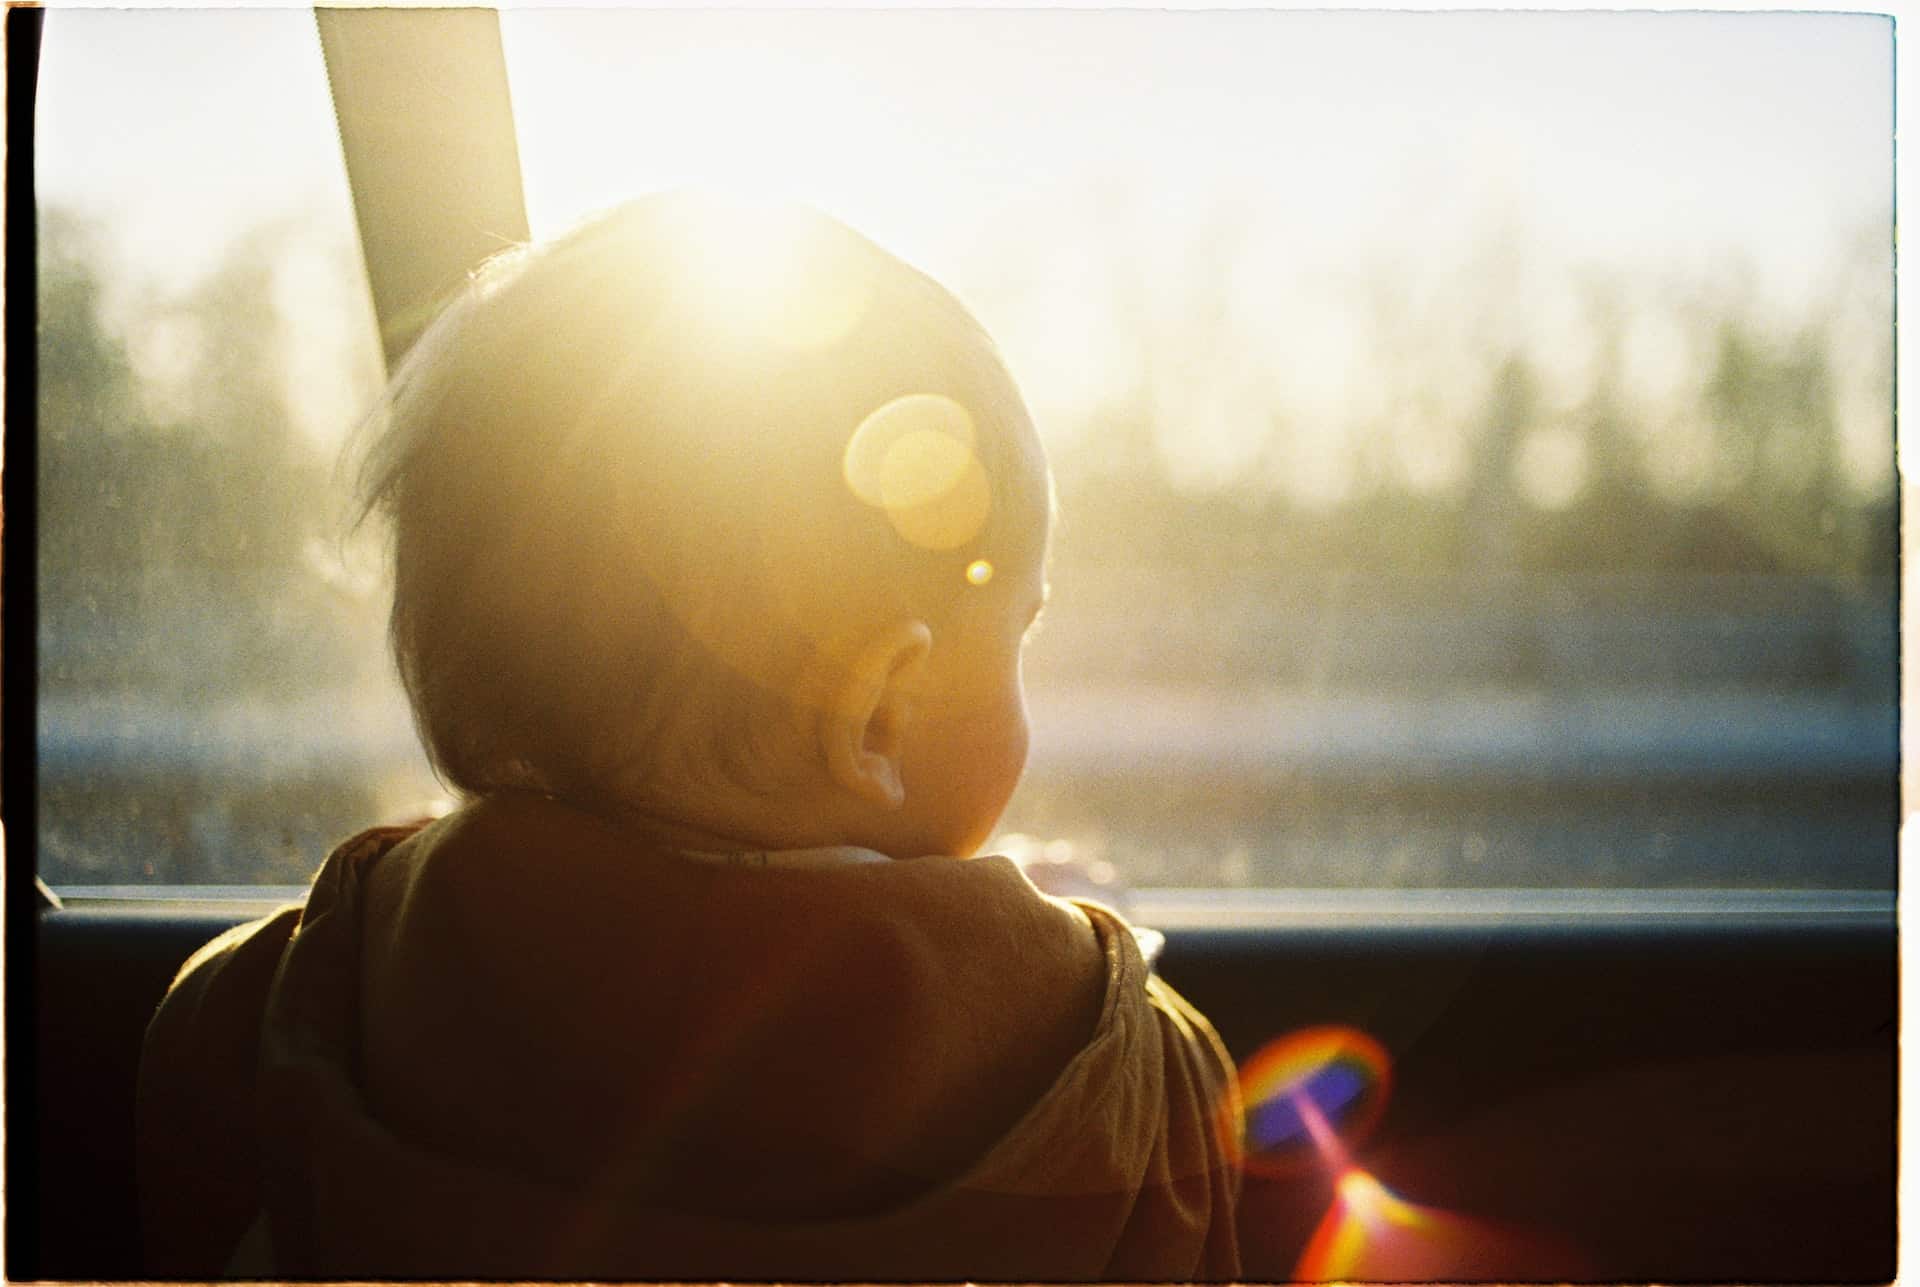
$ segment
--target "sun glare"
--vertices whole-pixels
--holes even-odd
[[[871,268],[828,241],[821,227],[794,205],[746,193],[718,189],[702,192],[680,215],[685,224],[678,242],[685,250],[679,269],[697,286],[688,296],[699,300],[709,323],[721,331],[793,351],[828,348],[851,332],[872,304]]]

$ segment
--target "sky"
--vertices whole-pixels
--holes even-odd
[[[1627,262],[1746,248],[1784,279],[1806,270],[1837,223],[1887,210],[1891,195],[1891,67],[1888,25],[1875,19],[1812,15],[1420,14],[1105,11],[894,13],[524,13],[506,16],[510,56],[537,216],[606,200],[658,176],[710,178],[734,168],[840,204],[908,253],[936,258],[981,218],[1089,177],[1128,180],[1175,199],[1230,187],[1284,210],[1289,233],[1317,250],[1358,239],[1425,245],[1427,221],[1478,220],[1488,204],[1518,207],[1568,252]]]
[[[1284,198],[1302,237],[1412,237],[1407,218],[1480,217],[1484,199],[1517,202],[1575,252],[1625,261],[1748,248],[1781,280],[1807,270],[1836,223],[1884,213],[1891,198],[1891,37],[1884,19],[1831,14],[1349,13],[1098,11],[1004,12],[526,11],[507,13],[504,28],[536,227],[549,229],[584,208],[666,182],[741,174],[826,201],[906,253],[938,258],[995,211],[1087,176],[1121,176],[1158,190],[1212,186],[1234,174],[1255,194]],[[311,200],[338,168],[318,51],[306,11],[57,11],[49,25],[42,72],[41,191],[47,198],[115,208],[129,244],[155,249],[191,226],[205,231],[171,267],[201,267],[210,241],[243,220]]]
[[[1029,11],[519,11],[502,20],[532,223],[538,235],[631,193],[683,182],[751,184],[818,203],[954,287],[1001,339],[1045,421],[1138,377],[1113,282],[1124,275],[1173,337],[1161,358],[1206,366],[1206,354],[1178,355],[1180,309],[1224,307],[1238,346],[1197,379],[1219,406],[1182,405],[1223,470],[1236,464],[1235,425],[1251,399],[1282,398],[1313,425],[1366,402],[1381,281],[1430,311],[1446,309],[1463,276],[1491,290],[1493,319],[1460,319],[1531,346],[1575,388],[1585,359],[1578,282],[1608,276],[1642,284],[1727,280],[1788,327],[1825,304],[1838,262],[1866,240],[1885,260],[1892,216],[1892,36],[1886,19],[1832,14]],[[308,11],[91,11],[51,14],[41,70],[40,195],[93,217],[115,262],[121,299],[186,289],[251,222],[297,214],[321,239],[351,226],[321,62]],[[357,288],[313,255],[288,290],[315,301],[295,382],[311,389],[358,339],[339,316]],[[1638,345],[1645,382],[1672,380],[1688,359],[1653,328]],[[317,394],[308,416],[322,437],[350,413]],[[1230,247],[1230,280],[1203,289]],[[1441,401],[1469,396],[1466,372]]]

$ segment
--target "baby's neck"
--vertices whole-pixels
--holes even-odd
[[[731,830],[700,825],[663,816],[653,811],[629,809],[623,811],[623,820],[631,830],[662,847],[700,852],[722,853],[784,846],[767,846],[748,836],[735,833]]]
[[[701,818],[654,808],[629,806],[622,809],[622,821],[632,832],[664,848],[700,854],[726,854],[742,852],[773,852],[840,847],[847,843],[844,837],[792,825],[779,818],[753,818],[731,819]]]

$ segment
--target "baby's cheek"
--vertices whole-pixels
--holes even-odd
[[[1019,780],[1025,761],[1027,738],[1024,715],[1016,708],[990,706],[950,710],[923,726],[925,754],[907,783],[910,807],[917,804],[935,833],[927,837],[947,853],[966,854],[978,848],[992,831]]]

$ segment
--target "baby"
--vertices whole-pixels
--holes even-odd
[[[430,328],[397,374],[364,470],[368,506],[392,524],[393,647],[429,757],[465,803],[431,825],[364,832],[333,853],[303,907],[225,935],[188,962],[152,1025],[142,1073],[143,1189],[156,1272],[368,1277],[1158,1280],[1233,1277],[1238,1113],[1229,1060],[1204,1019],[1148,971],[1124,922],[1104,907],[1044,898],[1006,858],[976,858],[1020,777],[1028,750],[1020,647],[1044,600],[1051,483],[1029,416],[988,336],[943,288],[824,215],[684,193],[633,201],[557,240],[492,262]]]

